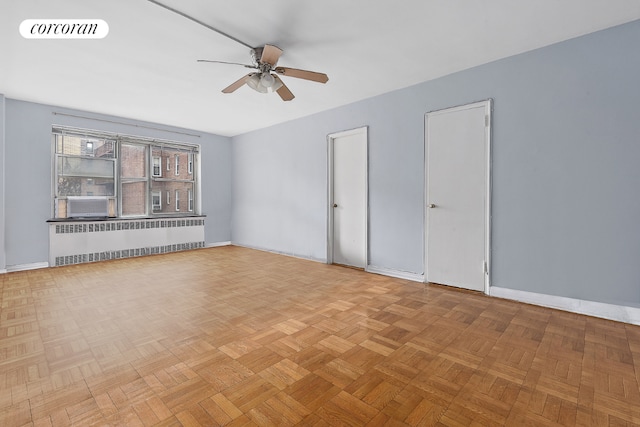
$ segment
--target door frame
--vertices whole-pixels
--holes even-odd
[[[369,153],[368,126],[361,127],[332,133],[327,135],[327,232],[327,264],[333,264],[334,234],[334,210],[333,206],[334,202],[334,142],[337,138],[354,135],[363,134],[365,139],[365,149],[367,158],[365,164],[365,206],[363,219],[365,227],[364,237],[365,255],[365,271],[369,264],[369,248],[368,243],[369,227],[369,181],[368,183],[369,161],[368,155]]]
[[[484,107],[485,113],[485,213],[485,244],[484,257],[485,261],[484,272],[484,293],[488,295],[490,290],[491,282],[491,200],[492,182],[491,155],[492,123],[493,99],[490,98],[485,100],[427,112],[424,117],[424,175],[423,179],[424,189],[424,201],[423,206],[424,220],[423,224],[424,232],[424,282],[428,283],[428,232],[429,210],[427,204],[429,200],[428,173],[428,143],[428,121],[429,115],[451,112],[461,111],[474,108]]]

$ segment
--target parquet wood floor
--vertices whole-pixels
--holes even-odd
[[[172,254],[5,274],[0,276],[0,426],[215,426],[339,426],[640,426],[640,327],[497,299],[434,285],[426,285],[238,247],[222,247]]]

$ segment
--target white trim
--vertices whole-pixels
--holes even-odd
[[[488,294],[494,297],[502,298],[566,311],[581,314],[637,325],[640,325],[640,308],[636,307],[624,306],[598,302],[535,293],[492,286]]]
[[[424,282],[424,275],[422,274],[408,272],[381,267],[378,267],[369,265],[365,269],[366,272],[376,274],[397,278],[417,282]]]
[[[231,245],[231,241],[222,241],[224,242],[219,242],[209,243],[205,244],[205,248],[221,247],[225,246],[229,246]]]
[[[8,272],[7,271],[6,269],[0,269],[0,274],[4,274]]]
[[[424,268],[423,281],[427,281],[427,255],[428,211],[426,204],[429,199],[427,177],[428,179],[428,158],[427,123],[429,115],[436,113],[460,111],[484,106],[486,119],[485,132],[485,142],[486,146],[485,153],[485,230],[485,255],[484,293],[489,295],[491,284],[491,192],[492,173],[491,168],[491,135],[493,104],[493,99],[489,99],[458,106],[427,112],[424,117],[424,171],[423,182],[424,186],[423,215],[423,258]]]
[[[19,264],[6,266],[6,273],[22,271],[32,270],[44,268],[49,268],[49,262],[38,262],[37,263]]]
[[[278,251],[257,246],[248,245],[235,242],[231,242],[231,245],[270,253],[280,255],[287,256],[303,260],[311,261],[326,264],[326,260],[322,259],[318,259],[311,257],[294,254],[294,253]]]
[[[363,132],[365,139],[365,148],[367,157],[365,167],[365,196],[364,206],[365,210],[364,217],[364,223],[365,227],[364,234],[365,257],[364,262],[365,268],[369,263],[369,244],[368,240],[369,230],[369,143],[368,125],[356,128],[332,133],[327,135],[327,207],[327,251],[326,264],[333,264],[333,250],[334,244],[333,240],[334,210],[333,206],[334,204],[333,190],[334,180],[334,163],[333,159],[334,151],[334,141],[336,138],[362,134]]]

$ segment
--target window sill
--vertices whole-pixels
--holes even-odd
[[[45,222],[50,223],[82,222],[116,221],[125,221],[148,220],[154,220],[158,219],[165,220],[191,218],[205,218],[207,215],[191,214],[186,214],[173,214],[163,215],[127,217],[89,217],[67,218],[51,218]]]

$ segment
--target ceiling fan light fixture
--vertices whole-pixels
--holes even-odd
[[[283,84],[280,80],[275,78],[270,72],[265,72],[261,74],[257,73],[251,75],[246,84],[254,90],[260,93],[267,93],[274,92],[281,88]]]
[[[263,87],[269,88],[273,87],[273,86],[275,82],[275,78],[268,72],[263,72],[260,78],[260,85],[265,86]]]
[[[268,88],[262,85],[261,82],[261,75],[257,73],[255,73],[248,79],[246,83],[249,87],[258,92],[263,93],[268,93]]]

